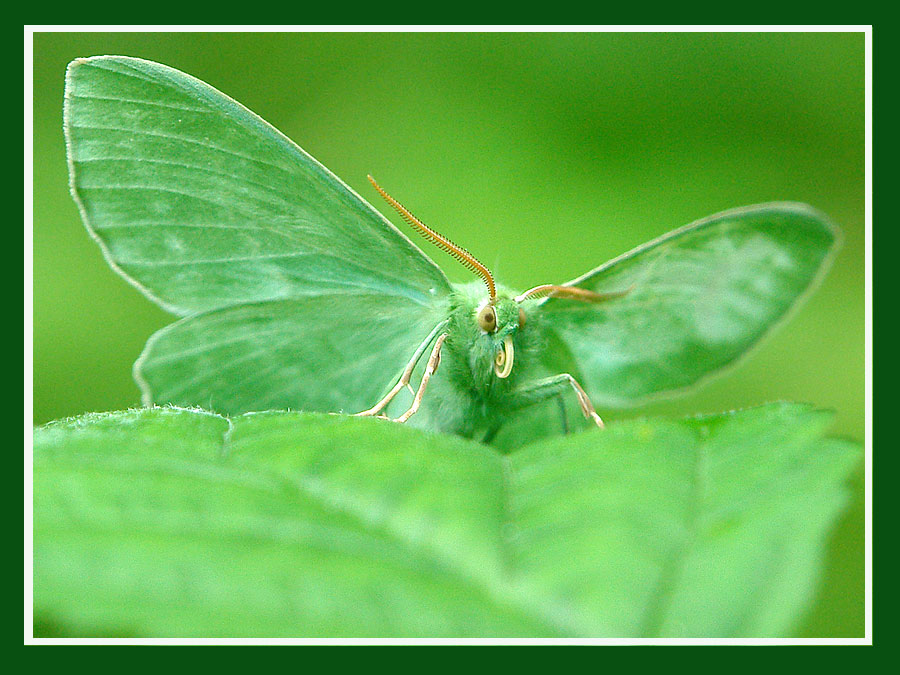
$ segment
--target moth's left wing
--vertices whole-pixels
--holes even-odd
[[[158,305],[185,318],[153,336],[134,370],[146,402],[198,405],[229,413],[274,408],[317,410],[361,410],[374,404],[441,317],[451,288],[441,270],[401,232],[321,164],[254,113],[204,82],[164,65],[128,57],[108,56],[74,60],[67,71],[64,119],[72,191],[89,232],[97,240],[111,266]]]
[[[839,231],[820,213],[803,204],[775,203],[730,210],[684,227],[636,249],[566,284],[597,292],[629,291],[626,295],[597,304],[558,298],[546,299],[541,309],[551,336],[549,348],[560,367],[568,367],[582,382],[596,406],[619,407],[634,404],[655,394],[684,388],[735,361],[777,323],[820,278],[837,246]]]

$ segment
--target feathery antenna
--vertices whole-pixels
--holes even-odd
[[[576,287],[544,284],[529,289],[513,299],[518,303],[528,299],[538,299],[544,297],[551,297],[571,299],[587,302],[600,302],[624,296],[630,292],[633,287],[620,291],[599,293]]]
[[[455,244],[451,240],[425,225],[407,209],[378,185],[372,176],[368,175],[368,179],[381,196],[398,212],[403,219],[426,239],[454,257],[467,268],[479,275],[487,286],[491,304],[496,300],[496,289],[493,277],[490,272],[481,262],[465,249]]]

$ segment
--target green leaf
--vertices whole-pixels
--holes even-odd
[[[34,461],[34,607],[39,625],[69,635],[264,636],[499,636],[784,635],[814,591],[825,533],[846,500],[845,480],[860,456],[855,445],[823,437],[830,416],[804,406],[780,404],[732,414],[682,421],[631,421],[530,446],[508,456],[476,443],[376,420],[294,413],[258,413],[230,420],[198,411],[164,408],[80,417],[36,429]]]
[[[550,298],[541,308],[559,339],[551,358],[568,357],[562,369],[578,374],[596,406],[619,407],[634,404],[652,395],[684,388],[734,362],[776,325],[822,277],[838,244],[839,232],[823,214],[803,204],[777,203],[732,210],[703,219],[622,255],[568,284],[598,292],[630,291],[623,297],[594,305]]]
[[[136,58],[108,56],[74,60],[67,70],[64,116],[72,190],[88,230],[100,243],[111,266],[158,304],[179,315],[255,302],[331,294],[351,307],[354,295],[378,293],[424,303],[451,291],[445,276],[409,239],[334,175],[273,127],[238,103],[199,80],[167,66]]]

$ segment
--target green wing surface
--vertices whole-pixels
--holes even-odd
[[[730,364],[761,339],[812,288],[824,272],[839,241],[839,231],[822,214],[803,204],[773,203],[726,211],[681,228],[634,250],[566,284],[598,292],[630,290],[626,295],[597,305],[552,297],[541,306],[557,345],[597,406],[624,407],[656,394],[684,388]]]
[[[261,118],[207,84],[171,68],[141,59],[113,56],[75,60],[67,70],[64,118],[72,192],[89,232],[97,240],[111,266],[158,305],[185,318],[153,337],[135,370],[148,402],[208,405],[210,398],[223,401],[222,410],[234,413],[257,408],[263,398],[271,399],[269,407],[301,407],[316,410],[335,397],[313,393],[303,401],[292,398],[316,377],[326,386],[370,378],[383,387],[439,320],[450,285],[441,270],[404,235],[338,178]],[[298,361],[319,371],[299,371],[289,348],[304,356]],[[282,381],[288,372],[301,375],[293,389]],[[254,386],[238,396],[233,388],[251,379]]]
[[[332,324],[333,299],[326,296],[264,302],[225,308],[178,321],[153,335],[135,366],[135,376],[144,393],[145,403],[164,402],[196,406],[228,414],[275,409],[357,413],[374,405],[399,376],[403,366],[442,317],[437,309],[414,302],[380,294],[354,296],[354,312]]]

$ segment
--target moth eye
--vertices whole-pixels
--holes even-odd
[[[522,308],[519,308],[518,313],[518,325],[520,330],[523,329],[526,323],[526,316]]]
[[[497,320],[495,308],[490,305],[486,305],[479,313],[477,319],[479,325],[481,329],[487,332],[492,332],[496,330],[497,324]]]

